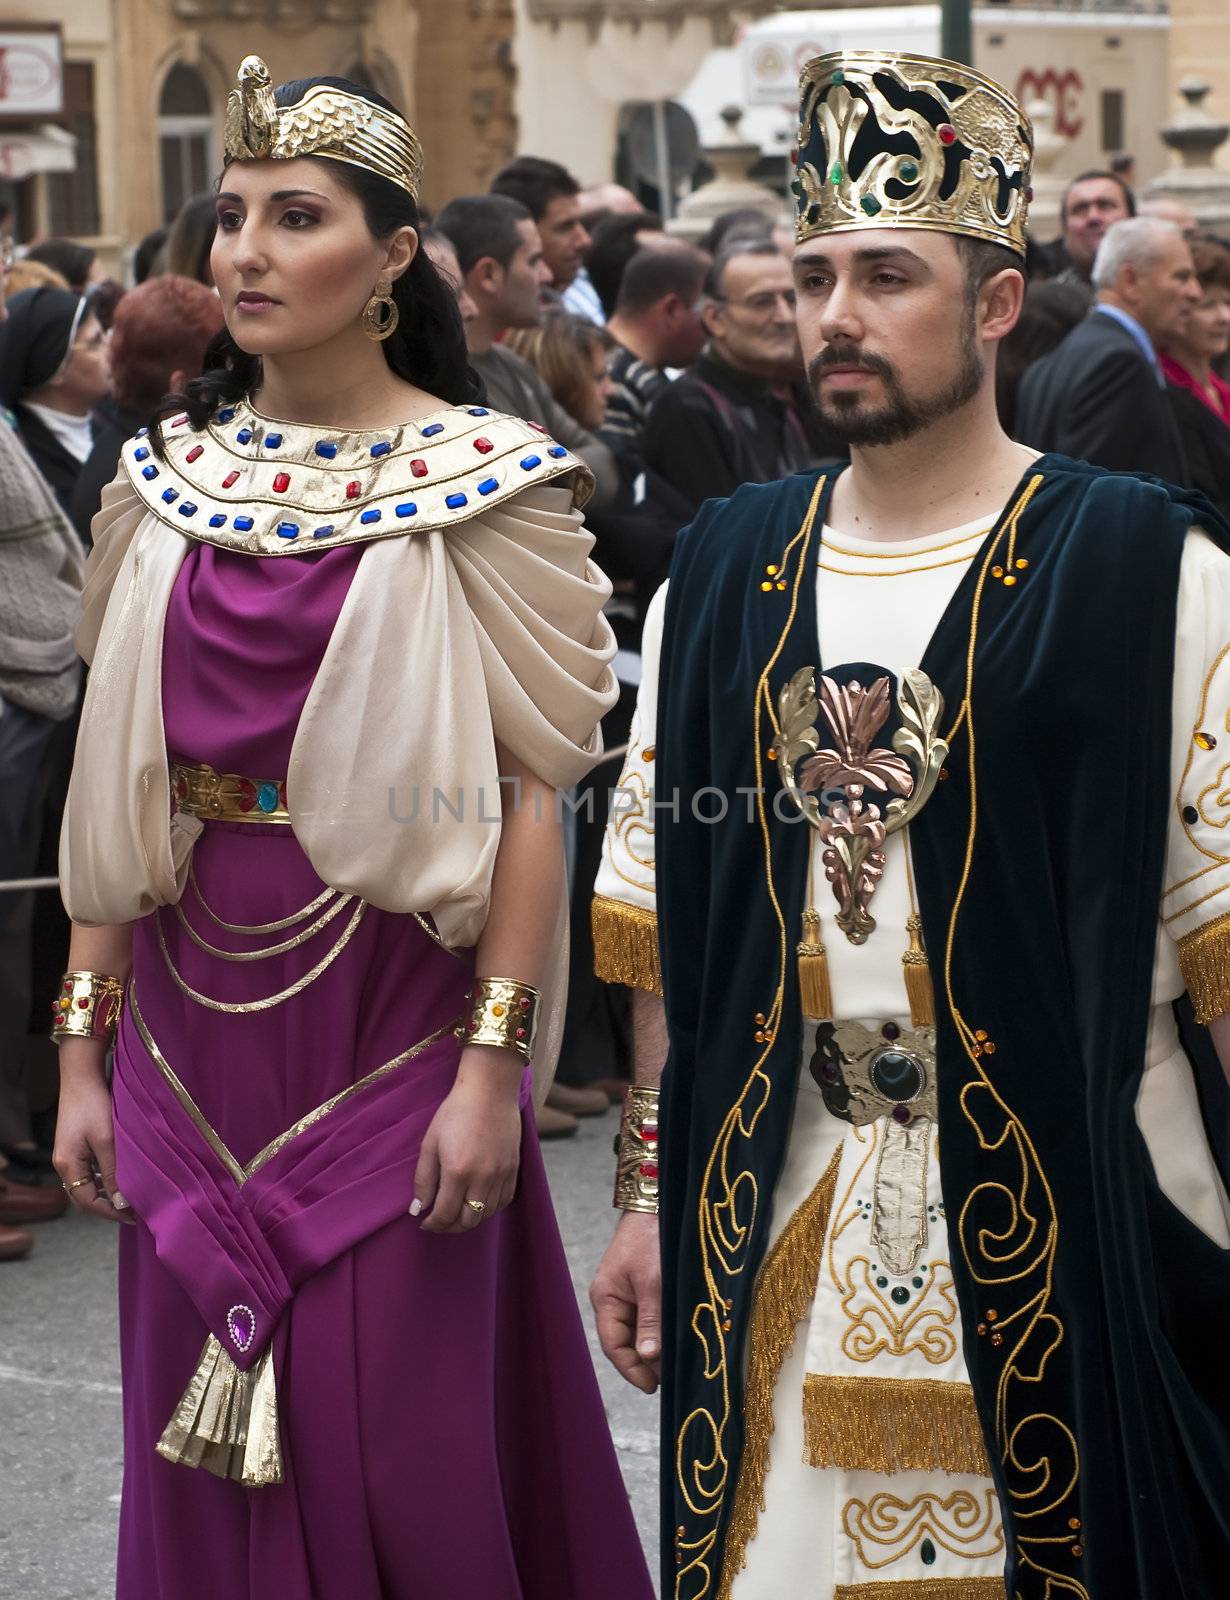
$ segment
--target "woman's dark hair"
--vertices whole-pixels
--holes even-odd
[[[409,268],[393,283],[392,294],[400,315],[397,330],[381,345],[387,362],[394,374],[453,405],[478,399],[482,387],[468,363],[464,330],[454,292],[438,273],[426,252],[420,248]],[[203,375],[186,386],[185,394],[166,397],[153,412],[149,442],[158,455],[163,453],[158,421],[186,410],[193,430],[203,429],[218,406],[244,399],[260,384],[260,359],[243,351],[225,327],[206,347]],[[418,205],[406,190],[366,168],[323,158],[332,176],[358,197],[372,236],[383,240],[403,226],[422,228]],[[289,82],[275,89],[276,105],[295,105],[311,87],[321,86],[342,90],[391,112],[397,109],[380,94],[339,77],[320,77]]]

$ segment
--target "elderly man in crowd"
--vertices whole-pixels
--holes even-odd
[[[492,407],[543,426],[555,439],[586,461],[598,480],[592,504],[599,509],[611,503],[618,490],[618,470],[610,448],[573,419],[553,398],[545,382],[530,364],[497,342],[508,329],[535,326],[541,317],[540,291],[550,279],[538,228],[525,205],[500,193],[456,198],[439,212],[435,225],[454,245],[465,289],[475,309],[465,324],[470,363],[483,379]]]
[[[1054,351],[1027,372],[1021,385],[1016,425],[1017,439],[1040,450],[1057,452],[1113,470],[1149,473],[1181,486],[1190,482],[1182,440],[1167,398],[1157,348],[1179,333],[1201,294],[1188,244],[1176,225],[1149,217],[1117,222],[1104,236],[1093,266],[1096,306]]]
[[[732,494],[741,484],[774,481],[814,463],[818,451],[807,407],[796,402],[791,380],[802,372],[795,321],[795,292],[790,264],[771,240],[741,240],[720,251],[708,274],[702,316],[709,341],[700,359],[652,404],[645,430],[645,462],[685,500],[692,515],[707,498]]]

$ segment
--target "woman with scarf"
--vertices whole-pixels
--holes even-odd
[[[86,299],[68,290],[34,287],[11,296],[0,348],[0,400],[14,415],[23,443],[62,507],[67,512],[81,467],[93,446],[91,412],[108,390],[107,336]]]
[[[124,1227],[120,1269],[125,1456],[118,1585],[119,1600],[252,1600],[273,1591],[325,1600],[481,1595],[490,1600],[647,1600],[651,1590],[608,1434],[528,1112],[550,1077],[561,1001],[564,877],[554,790],[574,783],[601,753],[595,726],[614,696],[604,577],[588,561],[585,466],[538,431],[477,402],[454,298],[418,245],[419,143],[383,99],[333,77],[272,87],[265,64],[249,56],[230,104],[212,269],[227,321],[201,379],[130,444],[97,520],[79,644],[92,665],[61,855],[65,900],[77,926],[57,1019],[64,1083],[55,1163],[75,1203]],[[115,1067],[109,1094],[102,1059],[114,1033]]]

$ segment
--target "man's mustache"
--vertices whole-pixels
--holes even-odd
[[[885,358],[861,351],[859,347],[852,345],[830,344],[808,364],[808,377],[814,386],[824,372],[832,368],[853,368],[869,372],[890,379],[895,376],[891,363]]]

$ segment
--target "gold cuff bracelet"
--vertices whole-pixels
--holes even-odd
[[[488,977],[476,979],[467,1000],[470,1015],[457,1027],[456,1034],[466,1044],[514,1050],[529,1062],[532,1055],[539,1017],[540,992],[532,986],[510,979]]]
[[[658,1123],[659,1089],[632,1086],[625,1097],[620,1129],[615,1141],[617,1164],[613,1205],[617,1208],[631,1212],[656,1214],[659,1208],[658,1197],[659,1182]]]
[[[89,1038],[109,1043],[113,1038],[117,1028],[124,991],[123,985],[114,977],[87,971],[71,971],[64,974],[60,996],[52,1004],[53,1020],[51,1038],[57,1044],[65,1038]]]

